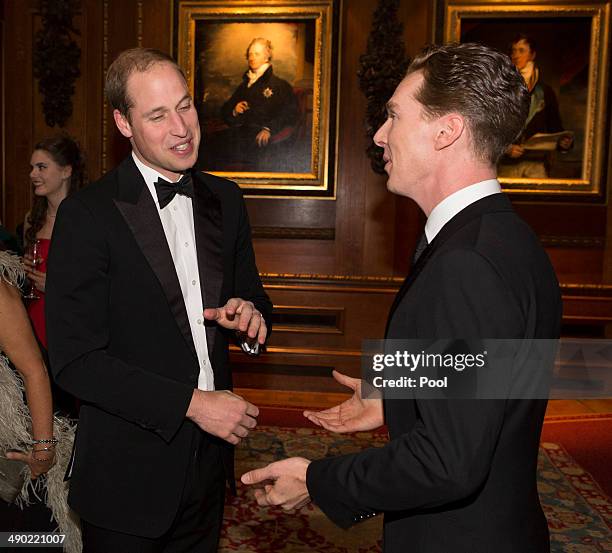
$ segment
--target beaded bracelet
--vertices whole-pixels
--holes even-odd
[[[32,440],[31,444],[33,445],[40,444],[51,444],[55,445],[59,443],[59,439],[52,437],[54,438],[48,439],[36,440]]]

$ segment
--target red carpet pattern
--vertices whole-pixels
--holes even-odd
[[[219,553],[239,552],[244,553],[373,553],[381,550],[382,518],[378,517],[344,531],[329,522],[319,509],[311,505],[293,514],[287,514],[279,509],[260,508],[247,488],[239,483],[237,498],[228,497]],[[542,443],[539,460],[539,491],[551,532],[551,553],[599,553],[612,551],[612,501],[603,492],[589,474],[579,467],[561,446],[553,443]],[[322,430],[300,428],[260,427],[236,450],[236,473],[238,478],[243,472],[286,457],[300,456],[312,459],[354,452],[369,447],[380,447],[386,442],[386,436],[380,433],[365,432],[347,436],[336,436]]]

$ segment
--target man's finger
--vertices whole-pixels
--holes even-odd
[[[249,338],[254,339],[258,334],[259,328],[261,324],[262,316],[255,310],[253,310],[246,330]]]
[[[256,419],[250,416],[246,415],[244,415],[241,420],[240,424],[246,428],[251,430],[257,426],[257,423]]]
[[[235,427],[233,431],[232,431],[234,435],[241,439],[245,438],[247,437],[249,433],[249,429],[243,425],[239,425]]]
[[[344,386],[348,387],[354,391],[356,390],[359,384],[360,380],[348,376],[333,369],[332,375],[335,380]]]
[[[216,320],[220,319],[222,315],[221,313],[221,309],[217,308],[208,308],[204,309],[204,317],[208,320]]]
[[[261,346],[265,343],[267,335],[267,328],[264,317],[260,315],[260,320],[261,318],[259,329],[257,335],[257,341],[258,341]]]
[[[274,479],[274,474],[271,468],[272,465],[266,465],[268,466],[259,469],[255,469],[246,473],[241,476],[241,482],[247,485],[251,485],[270,480]]]
[[[249,302],[244,302],[236,312],[236,313],[240,315],[238,327],[241,332],[246,332],[250,322],[254,315],[254,306]]]
[[[239,298],[230,298],[227,302],[224,307],[225,311],[227,317],[231,320],[236,313],[239,313],[239,308],[241,304]]]
[[[254,490],[254,495],[258,505],[263,506],[271,506],[271,504],[268,499],[267,493],[263,490],[263,489],[259,488]]]
[[[245,403],[247,403],[246,414],[252,417],[257,417],[259,414],[259,410],[257,406],[248,402]]]

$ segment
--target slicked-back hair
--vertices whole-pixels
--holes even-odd
[[[162,51],[150,48],[134,48],[123,51],[111,64],[106,74],[105,87],[105,96],[113,108],[117,110],[130,121],[129,112],[134,104],[127,91],[128,79],[133,72],[147,72],[154,64],[166,63],[174,67],[185,80],[185,75],[182,69],[171,56]]]
[[[452,44],[428,46],[414,58],[407,71],[407,75],[421,71],[424,78],[422,85],[415,95],[415,99],[422,104],[425,116],[434,118],[451,113],[458,113],[464,117],[471,137],[474,154],[480,160],[495,165],[510,144],[514,143],[524,127],[529,109],[530,100],[528,91],[523,79],[508,56],[486,46],[475,43]]]

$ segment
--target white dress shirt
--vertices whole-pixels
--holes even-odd
[[[193,215],[192,199],[186,196],[177,194],[163,210],[160,209],[155,184],[159,178],[168,179],[155,170],[146,165],[132,152],[133,159],[143,177],[157,208],[179,281],[198,359],[200,371],[198,381],[198,388],[205,391],[211,391],[215,389],[214,376],[209,358],[204,320],[200,277],[198,268]]]
[[[447,222],[448,222],[461,211],[473,203],[485,197],[501,192],[501,188],[497,179],[490,179],[465,187],[450,195],[440,202],[431,212],[427,220],[425,227],[425,233],[428,243],[431,243],[435,237]]]

